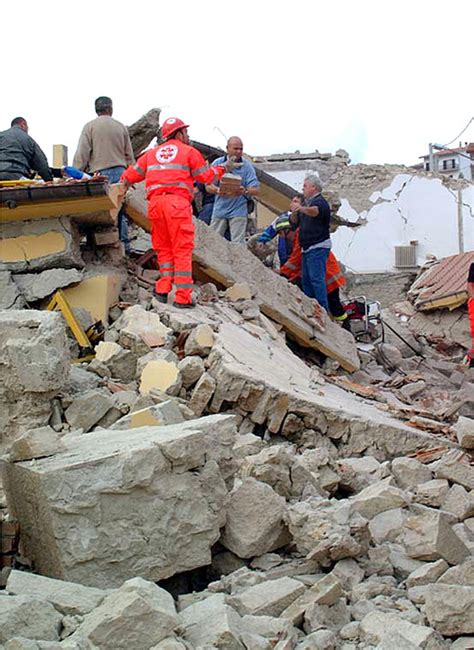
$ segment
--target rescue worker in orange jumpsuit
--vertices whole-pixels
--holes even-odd
[[[467,303],[468,307],[468,312],[470,321],[471,339],[471,346],[469,350],[467,355],[469,363],[469,368],[474,368],[474,263],[471,263],[469,269],[467,285],[468,299]]]
[[[159,302],[166,303],[174,283],[176,290],[173,306],[181,308],[193,307],[192,292],[193,288],[192,267],[192,256],[194,245],[194,229],[191,205],[196,181],[208,184],[218,181],[226,171],[232,171],[238,165],[230,159],[225,165],[209,167],[200,152],[189,144],[188,125],[178,118],[167,118],[162,127],[163,143],[143,154],[134,165],[129,166],[121,176],[121,180],[127,186],[145,180],[148,205],[148,215],[151,225],[152,244],[158,258],[160,277],[156,283],[154,293]]]
[[[326,268],[326,282],[328,298],[329,311],[332,317],[336,321],[341,322],[343,327],[350,331],[348,316],[341,303],[339,293],[339,288],[345,285],[346,281],[339,264],[334,254],[330,250]],[[301,247],[299,243],[299,229],[296,234],[293,246],[292,253],[285,264],[280,267],[279,272],[286,277],[291,282],[299,284],[301,280],[302,254]]]

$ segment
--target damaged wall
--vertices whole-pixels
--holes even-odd
[[[350,222],[364,221],[364,226],[352,229],[340,227],[332,236],[335,255],[351,270],[358,272],[387,272],[395,270],[395,246],[409,246],[411,241],[417,241],[417,265],[423,264],[428,254],[441,258],[450,255],[474,249],[474,185],[450,180],[449,186],[436,177],[415,174],[407,168],[392,166],[378,166],[356,165],[345,168],[326,185],[327,189],[337,191],[343,203],[337,214]],[[300,190],[307,170],[271,172],[279,179]]]

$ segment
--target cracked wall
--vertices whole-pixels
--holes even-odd
[[[474,185],[466,182],[449,184],[427,175],[415,174],[406,168],[391,166],[380,166],[354,165],[347,168],[327,183],[327,189],[338,193],[341,199],[341,206],[337,215],[348,221],[362,223],[360,228],[349,228],[341,227],[332,235],[333,249],[336,255],[351,271],[376,273],[396,271],[395,262],[395,246],[409,246],[411,241],[417,241],[417,264],[422,265],[430,254],[440,258],[474,249]],[[301,191],[306,171],[275,173],[277,177]]]

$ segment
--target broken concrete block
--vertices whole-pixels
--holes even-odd
[[[450,650],[471,650],[474,646],[474,636],[466,636],[456,639],[452,644]]]
[[[454,484],[449,490],[441,505],[442,510],[446,511],[453,514],[461,521],[474,516],[474,491],[468,491],[460,485]]]
[[[0,450],[4,449],[17,435],[25,430],[47,425],[51,414],[51,400],[57,396],[65,383],[69,372],[69,351],[64,326],[60,315],[52,312],[28,310],[8,310],[0,313]]]
[[[442,558],[452,565],[459,564],[470,555],[470,551],[448,523],[444,514],[435,512],[431,514],[411,516],[406,519],[403,532],[403,543],[409,556],[413,558],[430,561]]]
[[[201,416],[208,405],[214,393],[216,386],[216,380],[208,373],[204,373],[198,381],[192,393],[189,405],[190,407],[197,417]]]
[[[61,440],[61,436],[49,426],[48,426],[26,431],[14,441],[9,450],[9,460],[12,462],[27,460],[50,456],[64,449]]]
[[[413,624],[394,614],[379,611],[375,611],[366,615],[360,623],[361,637],[364,641],[371,643],[380,643],[388,634],[397,633],[411,643],[417,648],[421,648],[441,650],[442,646],[442,640],[433,629],[423,626]]]
[[[252,478],[247,478],[230,493],[226,509],[227,519],[220,543],[241,558],[251,558],[281,548],[291,540],[284,522],[286,511],[286,500],[280,496],[268,485]]]
[[[345,599],[341,598],[333,605],[323,605],[316,603],[309,605],[305,611],[303,628],[307,634],[322,628],[328,628],[336,632],[340,632],[342,628],[350,625],[351,616],[349,608],[346,603]],[[358,623],[355,624],[358,631]]]
[[[337,461],[337,471],[339,475],[340,485],[345,488],[354,492],[358,492],[371,484],[384,478],[382,467],[380,463],[374,458],[369,456],[358,458],[344,458]]]
[[[55,268],[36,273],[21,274],[15,275],[14,280],[20,291],[25,298],[27,302],[34,302],[40,300],[53,294],[59,289],[80,282],[83,276],[82,272],[76,269]]]
[[[241,617],[233,608],[226,604],[224,594],[215,594],[184,609],[180,614],[180,622],[184,630],[183,635],[193,648],[227,648],[234,650],[243,650],[245,646],[240,642],[241,634],[244,630]]]
[[[414,490],[415,497],[416,501],[425,505],[433,507],[440,507],[447,495],[449,490],[449,484],[447,480],[443,479],[434,479],[418,485]]]
[[[28,639],[39,639],[47,641],[59,641],[59,633],[63,616],[49,603],[36,597],[22,595],[20,596],[0,596],[0,643],[4,643],[13,637],[22,636]]]
[[[78,228],[67,216],[55,219],[45,219],[29,221],[2,223],[2,243],[0,253],[0,270],[9,270],[16,273],[36,271],[58,268],[80,268],[84,266],[79,247],[80,237]]]
[[[335,650],[338,646],[337,638],[333,630],[321,629],[310,634],[297,646],[297,650],[309,650],[317,648],[319,650]]]
[[[432,627],[445,636],[454,636],[474,633],[474,587],[464,586],[435,584],[431,586],[427,593],[426,598],[425,610],[428,621]]]
[[[192,329],[185,342],[184,349],[186,356],[195,355],[207,357],[214,343],[214,333],[211,327],[206,324],[201,324]]]
[[[474,419],[462,416],[461,415],[456,423],[452,428],[453,428],[455,432],[460,446],[466,449],[474,449]]]
[[[135,578],[125,582],[122,586],[107,596],[98,607],[84,617],[83,621],[74,634],[70,637],[71,641],[81,642],[86,641],[96,647],[106,650],[137,648],[150,648],[172,634],[174,630],[178,625],[178,620],[172,596],[162,588],[141,578]]]
[[[411,383],[406,384],[401,387],[400,391],[403,395],[405,397],[411,400],[413,399],[425,390],[426,386],[426,382],[423,380],[419,380],[419,381]]]
[[[391,485],[391,476],[367,487],[351,499],[352,508],[366,519],[371,519],[382,512],[402,507],[408,504],[408,497],[402,490]]]
[[[85,432],[87,432],[102,419],[105,415],[114,405],[112,396],[99,389],[96,389],[84,392],[81,396],[74,398],[70,406],[66,409],[65,414],[66,420],[73,429],[81,429]]]
[[[109,361],[123,349],[118,343],[110,341],[106,342],[101,340],[95,348],[96,360],[101,362],[105,364]]]
[[[99,230],[98,229],[94,230],[93,235],[94,242],[96,246],[108,246],[116,244],[120,241],[118,229],[115,226],[110,228],[103,228]]]
[[[136,376],[137,364],[137,356],[130,350],[123,348],[115,342],[100,342],[95,350],[96,352],[95,365],[98,361],[105,366],[110,372],[110,376],[117,380],[124,383],[128,383],[134,380]]]
[[[404,511],[400,508],[394,508],[396,509],[387,510],[377,515],[370,520],[368,528],[373,541],[377,544],[381,544],[387,541],[393,542],[397,540],[401,533],[405,516]]]
[[[450,568],[438,579],[438,583],[443,584],[451,584],[469,586],[474,587],[474,557],[471,556],[459,565]]]
[[[6,591],[11,594],[20,596],[31,596],[48,602],[64,615],[83,615],[91,611],[99,605],[107,594],[107,591],[77,584],[53,579],[23,571],[12,570],[9,576],[6,587]]]
[[[226,290],[224,294],[227,299],[233,302],[248,300],[252,300],[252,294],[251,290],[249,286],[245,281],[241,283],[236,283],[231,286]]]
[[[196,383],[205,372],[205,367],[203,359],[200,356],[193,355],[183,358],[178,364],[178,368],[181,374],[183,386],[187,389],[196,384]]]
[[[13,309],[22,309],[26,304],[23,296],[20,292],[17,285],[12,279],[10,271],[0,271],[0,310]]]
[[[332,573],[327,575],[316,581],[314,585],[307,590],[289,605],[280,615],[281,617],[289,620],[295,625],[301,626],[305,613],[309,606],[313,604],[328,605],[334,605],[342,595],[342,588],[340,583]]]
[[[224,481],[232,471],[232,449],[237,435],[234,418],[230,416],[212,416],[166,427],[143,427],[139,430],[123,431],[99,430],[89,434],[64,436],[65,451],[51,457],[23,463],[4,464],[4,485],[11,513],[20,523],[24,552],[41,574],[90,586],[115,587],[135,575],[155,581],[211,563],[211,548],[219,538],[225,512],[223,506],[227,493]],[[80,520],[80,538],[76,531]]]
[[[242,478],[251,477],[269,485],[281,496],[289,499],[292,489],[292,478],[290,478],[290,468],[293,464],[295,460],[294,454],[288,447],[281,445],[276,445],[262,449],[259,453],[244,459],[241,466],[239,474]]]
[[[140,341],[150,348],[158,347],[164,344],[173,331],[162,323],[159,315],[152,311],[147,311],[138,305],[133,305],[125,310],[113,327],[119,331],[119,342],[122,347],[129,348],[136,353],[136,342]]]
[[[148,361],[141,373],[139,390],[141,394],[147,395],[155,388],[170,395],[178,395],[182,382],[180,373],[177,364],[170,361],[158,360]]]
[[[123,278],[115,269],[99,273],[90,273],[86,274],[81,282],[73,287],[68,287],[63,290],[64,295],[71,307],[76,309],[81,308],[90,313],[94,321],[101,321],[105,324],[108,324],[108,313],[111,306],[118,301],[119,296],[123,281]]]
[[[435,582],[448,570],[449,566],[445,560],[441,559],[434,562],[425,564],[411,573],[406,580],[406,584],[408,588],[427,585]]]
[[[258,454],[265,446],[265,443],[262,438],[251,433],[239,435],[234,446],[234,454],[236,458],[242,459],[252,455]]]
[[[235,595],[227,597],[227,603],[236,609],[241,615],[250,614],[257,616],[265,615],[278,617],[285,609],[305,591],[304,585],[300,582],[291,578],[284,577],[274,580],[268,580],[247,589]]]
[[[442,460],[437,463],[435,473],[437,478],[442,478],[463,486],[468,490],[474,490],[474,467],[459,461],[456,457],[450,457],[448,453]]]
[[[432,473],[429,468],[413,458],[403,457],[393,459],[391,466],[391,471],[397,483],[402,489],[409,490],[413,490],[418,484],[428,482],[432,477]]]
[[[121,418],[110,427],[113,430],[118,430],[133,429],[145,426],[162,426],[184,422],[184,418],[178,404],[173,400],[169,400],[152,406],[132,412]]]

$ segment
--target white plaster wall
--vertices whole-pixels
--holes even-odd
[[[388,186],[379,192],[374,192],[369,198],[374,204],[370,210],[358,214],[350,204],[350,198],[342,198],[341,207],[338,214],[348,221],[357,221],[361,216],[367,220],[367,224],[355,229],[341,227],[332,235],[333,249],[337,257],[352,270],[359,272],[395,271],[395,246],[409,245],[411,241],[418,240],[417,261],[419,265],[423,264],[428,254],[433,254],[440,258],[459,253],[457,191],[448,189],[437,179],[431,179],[409,174],[401,174],[396,176]],[[464,251],[474,250],[474,185],[461,191],[462,223],[464,239]],[[302,171],[274,172],[277,177],[300,191],[306,172]]]

